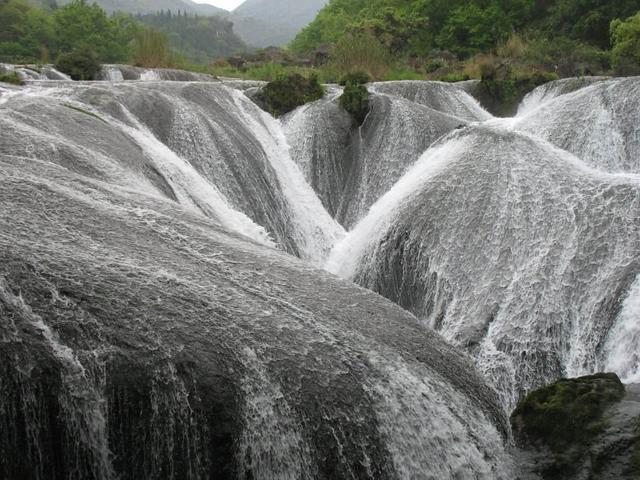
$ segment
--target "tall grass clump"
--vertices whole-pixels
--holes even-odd
[[[173,52],[169,45],[168,40],[164,33],[154,29],[149,28],[145,28],[136,33],[134,43],[132,61],[135,66],[149,68],[169,68],[175,66],[175,60]]]
[[[389,53],[382,43],[374,36],[368,33],[352,33],[342,37],[331,50],[329,66],[341,76],[355,71],[364,72],[374,79],[384,79],[390,69],[392,62]]]

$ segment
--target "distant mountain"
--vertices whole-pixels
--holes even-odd
[[[272,45],[281,46],[292,40],[299,31],[313,21],[319,11],[327,4],[330,0],[247,0],[234,10],[230,17],[235,26],[234,30],[247,44],[258,47],[264,47]]]
[[[207,4],[199,4],[189,0],[91,0],[99,5],[109,13],[119,11],[136,14],[137,13],[144,14],[170,10],[175,13],[179,10],[185,12],[206,16],[223,15],[229,15],[226,10]],[[65,5],[73,0],[58,0],[58,5]]]

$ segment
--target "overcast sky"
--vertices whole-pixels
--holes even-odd
[[[193,0],[197,3],[206,3],[230,10],[232,10],[243,2],[245,0]]]

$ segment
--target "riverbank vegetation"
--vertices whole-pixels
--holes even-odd
[[[446,0],[331,0],[312,23],[299,34],[288,48],[271,48],[248,52],[233,32],[233,24],[222,18],[189,16],[183,13],[159,12],[155,15],[109,15],[98,6],[79,0],[58,8],[53,1],[44,1],[39,7],[26,0],[0,0],[0,63],[55,63],[61,58],[91,50],[99,63],[128,63],[145,67],[179,68],[222,76],[271,81],[291,75],[316,76],[321,83],[336,82],[352,71],[363,71],[374,80],[438,80],[451,82],[472,79],[482,80],[488,92],[502,100],[520,96],[520,91],[555,78],[588,75],[640,75],[640,6],[638,0]]]

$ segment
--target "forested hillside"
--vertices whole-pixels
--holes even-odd
[[[90,3],[96,3],[109,13],[118,12],[122,12],[136,14],[140,13],[143,14],[149,13],[154,14],[160,11],[172,10],[174,12],[180,11],[192,14],[205,15],[211,16],[216,15],[225,15],[227,11],[208,4],[199,4],[189,0],[90,0]],[[62,6],[70,3],[74,0],[56,0],[58,5]],[[47,2],[50,0],[43,0]]]
[[[149,66],[183,66],[187,63],[207,64],[221,57],[228,56],[245,49],[245,45],[233,32],[233,24],[224,17],[204,17],[177,10],[161,11],[155,14],[135,15],[120,13],[111,15],[98,5],[80,1],[75,1],[60,7],[53,1],[37,6],[24,0],[0,0],[0,62],[21,63],[56,62],[59,56],[81,50],[100,63],[128,62],[146,64],[151,55],[154,59]]]
[[[516,32],[543,55],[547,49],[552,57],[554,49],[568,53],[583,52],[585,56],[597,57],[598,53],[611,48],[611,22],[615,19],[626,19],[640,10],[640,0],[374,0],[331,0],[312,23],[301,32],[292,43],[292,48],[299,52],[311,51],[325,44],[335,43],[346,35],[367,32],[374,36],[394,54],[425,56],[437,51],[448,51],[460,58],[467,58],[479,53],[489,53]]]
[[[135,19],[166,34],[171,46],[189,61],[202,64],[207,64],[220,58],[225,57],[246,49],[246,45],[234,32],[233,23],[226,18],[221,16],[205,17],[183,13],[179,11],[166,10],[156,14],[140,15],[134,16]]]

